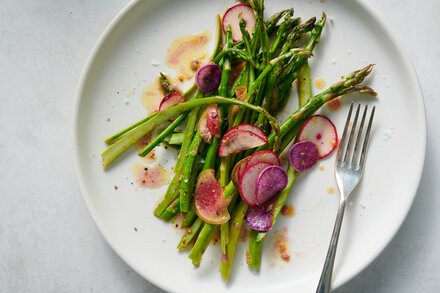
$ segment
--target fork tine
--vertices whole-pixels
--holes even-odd
[[[362,171],[364,167],[365,157],[366,150],[368,145],[372,123],[374,116],[375,110],[375,106],[374,106],[370,115],[369,123],[368,126],[365,137],[363,145],[361,152],[361,155],[359,165],[359,169]]]
[[[345,154],[344,159],[342,163],[342,165],[348,164],[350,159],[351,159],[352,155],[351,149],[353,144],[354,137],[354,133],[356,128],[358,118],[360,109],[360,103],[357,108],[353,124],[350,132],[350,136],[349,136]],[[350,157],[350,158],[348,157],[349,155]]]
[[[362,117],[360,126],[359,128],[357,137],[356,142],[354,148],[353,156],[351,164],[351,168],[356,169],[356,171],[358,166],[357,162],[358,162],[360,157],[359,152],[360,142],[363,131],[363,128],[365,120],[368,107],[368,105],[365,105],[364,110]]]
[[[342,160],[344,152],[344,146],[347,140],[346,134],[348,129],[353,107],[353,103],[351,103],[351,104],[344,128],[341,140],[339,145],[336,162],[338,166],[341,166],[342,164]]]

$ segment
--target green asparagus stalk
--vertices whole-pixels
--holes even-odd
[[[189,212],[190,206],[192,200],[192,196],[193,190],[189,189],[192,181],[196,180],[196,174],[193,174],[193,164],[198,152],[199,147],[202,142],[202,138],[197,131],[189,148],[190,150],[186,157],[185,162],[183,169],[183,175],[180,187],[180,210],[183,212]]]
[[[240,201],[233,217],[230,222],[230,226],[229,231],[230,229],[229,241],[226,247],[226,253],[222,255],[221,261],[220,262],[220,266],[219,270],[224,280],[228,281],[229,276],[232,263],[234,257],[235,251],[239,236],[240,231],[243,223],[244,217],[248,209],[248,205],[244,202]]]
[[[153,214],[159,218],[166,209],[179,195],[180,179],[179,181],[182,172],[183,166],[182,164],[179,169],[175,170],[175,175],[171,181],[164,196],[164,198],[155,209]]]
[[[182,103],[158,113],[154,114],[153,117],[128,133],[123,137],[112,145],[105,151],[101,155],[103,159],[103,166],[105,167],[124,151],[147,133],[155,129],[159,125],[171,118],[176,116],[183,112],[211,104],[233,104],[259,112],[265,113],[266,117],[277,130],[278,126],[275,118],[270,115],[267,111],[260,107],[242,101],[220,97],[208,97],[201,99],[195,99]],[[274,138],[278,136],[275,133]]]
[[[182,113],[170,124],[159,134],[146,146],[139,152],[139,156],[143,157],[145,156],[158,145],[169,135],[173,132],[178,125],[187,117],[188,113]]]
[[[215,231],[218,227],[218,225],[207,224],[205,223],[194,245],[194,246],[189,255],[189,257],[192,261],[193,265],[198,266],[200,263],[203,255],[205,251],[209,244],[211,238]]]
[[[169,138],[166,142],[170,145],[182,145],[184,138],[184,134],[183,132],[181,133],[172,133]]]
[[[184,219],[182,223],[182,228],[188,227],[192,225],[196,219],[197,217],[197,215],[194,208],[192,207],[185,215]]]
[[[190,228],[189,228],[187,233],[183,236],[180,242],[177,247],[179,250],[183,250],[188,248],[189,245],[194,238],[203,226],[204,223],[203,222],[200,218],[197,218],[193,223]]]
[[[177,215],[178,212],[179,214],[180,208],[180,198],[177,198],[172,204],[168,206],[164,212],[162,213],[161,218],[165,220],[165,221],[169,221]]]
[[[247,264],[257,270],[260,268],[261,260],[261,255],[262,241],[257,241],[257,237],[260,233],[254,230],[251,230],[249,240],[249,247],[247,252],[246,257]]]

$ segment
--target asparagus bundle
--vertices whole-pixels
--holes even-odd
[[[267,232],[274,224],[285,202],[296,177],[296,172],[290,165],[286,173],[279,165],[278,156],[297,135],[305,121],[326,103],[345,94],[358,92],[376,95],[373,90],[360,84],[369,74],[374,66],[369,65],[348,75],[343,81],[337,82],[321,93],[313,97],[311,92],[310,71],[307,60],[313,56],[312,51],[319,42],[326,20],[325,14],[318,20],[314,17],[304,22],[298,17],[294,17],[294,9],[287,9],[275,14],[268,19],[264,20],[264,5],[262,0],[251,0],[247,3],[236,5],[227,10],[222,19],[218,17],[218,40],[210,62],[197,71],[196,85],[182,95],[189,100],[184,102],[174,91],[168,79],[162,74],[160,81],[167,95],[159,111],[104,140],[111,145],[102,154],[104,167],[108,165],[123,152],[146,134],[172,118],[176,118],[138,154],[144,156],[166,139],[169,144],[180,145],[180,150],[175,169],[175,173],[162,200],[154,211],[156,216],[170,222],[179,212],[184,214],[183,227],[189,228],[176,248],[182,250],[191,248],[189,256],[194,265],[199,265],[216,229],[220,229],[221,244],[223,255],[220,261],[220,272],[224,280],[228,280],[241,228],[250,206],[262,206],[270,200],[271,204],[270,217],[266,220],[267,228],[251,230],[247,260],[250,266],[256,269],[260,267],[262,242]],[[274,117],[287,103],[292,85],[297,80],[300,108],[280,124]],[[231,74],[231,64],[242,63],[242,70],[234,80]],[[178,133],[174,130],[188,117],[184,133]],[[265,185],[268,181],[272,187],[269,191]],[[300,41],[306,44],[303,48],[299,48]],[[284,178],[275,182],[275,177]],[[255,187],[255,176],[259,176]]]

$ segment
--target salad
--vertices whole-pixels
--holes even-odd
[[[328,118],[315,114],[324,104],[338,102],[337,98],[347,94],[357,92],[376,95],[373,89],[361,84],[373,69],[373,64],[355,71],[317,95],[312,96],[309,59],[313,57],[313,50],[318,44],[327,19],[325,13],[318,19],[314,17],[305,21],[295,16],[293,9],[284,9],[265,20],[263,0],[250,0],[230,7],[222,16],[218,16],[218,31],[215,49],[210,61],[200,66],[196,72],[194,85],[184,93],[179,93],[166,75],[161,74],[160,81],[164,95],[157,112],[104,140],[110,145],[101,155],[105,167],[132,145],[160,126],[164,128],[138,153],[142,158],[162,142],[181,148],[179,154],[172,179],[164,196],[153,212],[158,217],[170,222],[179,213],[184,216],[182,227],[188,229],[177,246],[179,250],[190,249],[189,257],[194,265],[199,265],[214,233],[219,230],[222,253],[219,270],[224,280],[228,280],[241,228],[244,223],[251,229],[246,259],[248,265],[255,269],[260,268],[262,245],[267,234],[275,224],[289,194],[298,173],[307,171],[320,159],[330,155],[338,144],[337,130]],[[282,122],[275,118],[284,107],[291,96],[292,85],[296,85],[300,107]],[[290,156],[287,170],[280,165],[280,154],[286,150]],[[183,125],[185,132],[178,132],[176,128]]]

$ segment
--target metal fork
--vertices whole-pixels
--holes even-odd
[[[337,155],[335,166],[335,175],[341,196],[339,207],[333,232],[325,261],[316,293],[325,293],[330,292],[331,284],[332,274],[336,252],[340,230],[345,210],[346,203],[349,196],[352,191],[357,185],[362,175],[365,165],[365,157],[370,135],[371,128],[375,110],[374,106],[371,112],[367,129],[364,135],[363,129],[368,107],[369,106],[365,105],[360,126],[357,132],[357,138],[355,139],[356,128],[358,120],[361,105],[358,105],[350,133],[348,135],[348,130],[350,127],[351,116],[353,108],[353,102],[350,107]]]

